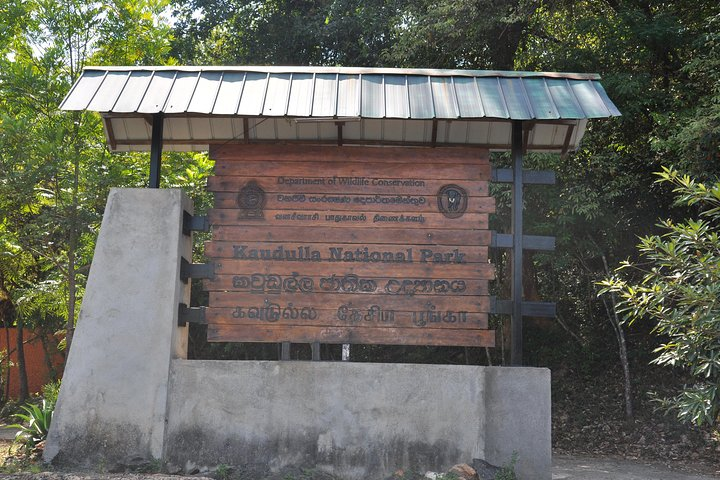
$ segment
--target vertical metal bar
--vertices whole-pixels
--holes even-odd
[[[281,345],[281,353],[280,360],[285,361],[289,361],[290,359],[290,342],[282,342]]]
[[[516,120],[512,122],[512,148],[513,172],[511,217],[513,239],[512,260],[512,277],[511,294],[513,306],[511,320],[511,365],[518,366],[523,364],[522,355],[522,307],[523,293],[522,278],[523,256],[523,127],[523,121]]]
[[[160,177],[161,161],[163,142],[163,129],[164,117],[163,113],[153,113],[151,147],[150,166],[149,188],[159,188],[160,184]]]
[[[312,342],[311,345],[311,355],[312,361],[320,361],[321,357],[320,352],[320,342]]]

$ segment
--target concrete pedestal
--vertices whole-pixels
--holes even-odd
[[[516,471],[521,479],[551,479],[550,373],[548,369],[468,366],[334,362],[176,361],[172,362],[170,410],[165,458],[180,467],[189,461],[196,465],[238,464],[279,469],[289,465],[317,468],[347,479],[385,479],[399,469],[444,472],[456,463],[472,463],[472,458],[480,458],[498,466],[508,463],[514,451],[518,452]]]
[[[185,357],[188,327],[177,328],[178,303],[189,303],[189,286],[180,281],[180,257],[191,258],[191,238],[182,234],[183,211],[191,212],[191,203],[181,190],[137,189],[113,189],[109,195],[77,326],[68,359],[54,416],[44,454],[44,459],[61,462],[99,464],[125,463],[162,458],[168,397],[168,383],[171,359]]]

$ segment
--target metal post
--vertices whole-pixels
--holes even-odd
[[[311,357],[312,361],[321,361],[320,342],[312,342],[311,345]]]
[[[282,342],[281,345],[281,349],[280,360],[285,361],[289,361],[290,359],[290,349],[291,343],[289,342]]]
[[[153,114],[151,147],[150,164],[149,188],[159,188],[160,184],[160,173],[163,139],[163,127],[164,119],[162,113]]]
[[[523,290],[522,278],[523,258],[523,153],[522,149],[523,143],[523,122],[515,120],[512,124],[512,148],[513,172],[511,218],[513,239],[512,260],[512,280],[511,290],[512,306],[511,327],[511,365],[518,366],[523,364],[522,355],[522,312]]]

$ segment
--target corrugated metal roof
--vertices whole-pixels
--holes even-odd
[[[131,124],[133,116],[143,120],[145,115],[159,113],[186,118],[169,124],[172,134],[166,134],[166,142],[203,145],[209,142],[232,139],[257,140],[323,140],[327,133],[317,126],[314,133],[273,121],[272,135],[262,139],[265,128],[253,128],[256,139],[244,138],[248,133],[248,124],[238,127],[222,116],[243,117],[264,122],[274,119],[352,119],[360,122],[357,138],[342,136],[348,140],[384,142],[388,136],[401,143],[410,135],[421,143],[445,138],[447,143],[493,144],[490,130],[482,139],[464,122],[526,120],[534,123],[565,124],[566,128],[554,129],[553,138],[527,144],[531,149],[536,144],[558,145],[559,137],[567,146],[567,137],[572,137],[570,147],[576,145],[586,119],[621,115],[594,74],[452,70],[348,68],[332,67],[87,67],[60,106],[64,110],[93,110],[103,114],[112,148],[121,144],[144,148],[143,128]],[[414,120],[433,121],[435,133],[427,134],[425,122],[414,125],[407,123]],[[446,122],[448,131],[443,134],[437,130],[439,120]],[[198,119],[199,115],[217,117],[215,121]],[[402,134],[387,131],[388,128],[401,128]],[[414,131],[421,126],[424,134]],[[574,133],[566,127],[572,124]],[[406,120],[398,123],[391,119]]]

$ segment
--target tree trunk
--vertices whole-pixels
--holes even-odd
[[[10,357],[10,332],[9,319],[4,319],[4,326],[6,341],[5,343],[8,348],[6,355],[6,365],[4,373],[6,374],[5,383],[5,387],[4,398],[7,399],[9,398],[10,384],[10,370],[11,366]]]
[[[57,371],[54,364],[53,360],[53,356],[50,349],[50,345],[48,343],[47,335],[42,330],[39,336],[41,341],[44,353],[46,364],[50,378],[54,381],[57,380]]]
[[[73,237],[70,242],[68,250],[68,302],[67,309],[68,315],[66,325],[66,352],[69,353],[75,328],[75,314],[76,292],[75,258],[74,233],[70,233]]]
[[[18,370],[18,377],[20,390],[19,395],[20,393],[19,402],[21,403],[25,403],[29,396],[28,382],[24,352],[24,345],[23,330],[24,324],[22,315],[18,315],[16,321],[16,340],[17,346],[16,346]]]
[[[77,298],[76,254],[78,243],[79,231],[77,213],[79,206],[79,188],[80,166],[80,145],[76,141],[75,146],[75,157],[73,161],[74,172],[72,200],[72,206],[70,218],[70,228],[68,246],[68,267],[67,271],[68,281],[68,316],[66,324],[66,352],[70,352],[75,326],[75,313]],[[78,129],[79,122],[75,122],[75,130]]]
[[[5,287],[5,279],[0,271],[0,320],[4,325],[6,340],[5,344],[7,348],[5,360],[6,364],[4,371],[5,375],[4,396],[0,396],[0,401],[3,398],[7,399],[9,397],[10,379],[9,373],[10,371],[10,354],[11,350],[10,345],[10,336],[9,329],[13,321],[14,321],[15,309],[11,296]]]
[[[616,310],[616,302],[614,296],[610,293],[610,300],[613,304],[609,306],[605,296],[602,297],[603,302],[607,313],[608,318],[615,332],[619,348],[619,354],[623,375],[625,411],[626,422],[632,422],[634,418],[630,372],[625,335],[620,320],[617,315]],[[603,254],[602,259],[608,277],[610,274],[608,264],[605,256]]]

